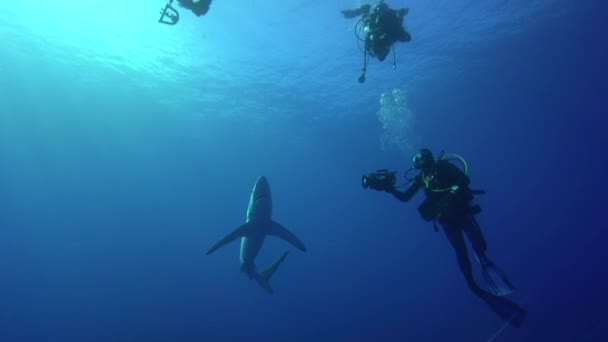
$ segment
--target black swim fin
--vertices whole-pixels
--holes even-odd
[[[528,311],[521,307],[516,303],[504,297],[496,296],[488,293],[481,297],[493,312],[494,311],[505,323],[502,328],[497,331],[493,338],[497,337],[507,326],[511,326],[519,328],[523,325]]]
[[[356,9],[352,9],[342,10],[341,12],[344,16],[346,18],[352,18],[356,17],[360,15],[367,15],[369,12],[371,7],[369,4],[365,4]]]
[[[506,296],[515,292],[516,288],[510,281],[503,271],[486,256],[478,257],[482,270],[482,274],[492,293],[497,296]]]

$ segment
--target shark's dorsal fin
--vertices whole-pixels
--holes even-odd
[[[250,223],[245,223],[218,242],[208,250],[207,255],[211,254],[212,253],[218,249],[241,237],[248,235],[248,231],[252,228]]]
[[[276,236],[288,242],[297,248],[305,252],[307,250],[304,244],[292,233],[279,223],[275,221],[271,220],[268,226],[268,230],[267,234]]]

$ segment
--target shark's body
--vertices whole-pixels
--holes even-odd
[[[241,237],[240,259],[241,271],[247,274],[250,279],[255,279],[268,293],[274,293],[268,281],[274,272],[287,256],[287,252],[283,253],[275,262],[262,272],[258,273],[254,262],[262,246],[267,235],[273,235],[281,238],[303,251],[307,251],[305,245],[292,233],[280,224],[272,220],[272,201],[269,183],[265,177],[261,176],[257,180],[251,193],[245,223],[210,248],[207,255]]]

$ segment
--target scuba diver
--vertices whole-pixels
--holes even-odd
[[[424,189],[426,198],[418,208],[419,213],[425,221],[432,221],[437,232],[437,222],[441,225],[456,254],[459,266],[471,291],[482,299],[497,313],[504,319],[515,325],[522,323],[514,318],[523,319],[524,310],[504,297],[514,292],[515,288],[506,276],[486,255],[487,244],[475,216],[481,212],[481,207],[474,202],[474,195],[486,193],[482,190],[473,190],[469,187],[468,166],[463,158],[454,154],[445,155],[443,151],[437,161],[429,149],[423,148],[412,157],[413,167],[408,170],[406,174],[416,169],[421,172],[413,178],[408,178],[410,185],[405,191],[400,191],[395,187],[396,177],[396,171],[381,170],[362,177],[362,187],[392,193],[399,201],[408,202],[419,190]],[[470,242],[480,264],[484,278],[491,292],[482,289],[474,280],[472,264],[469,259],[465,242],[464,234],[466,234]],[[458,159],[464,165],[464,171],[448,161],[454,158]]]
[[[355,26],[355,31],[358,41],[364,41],[366,46],[362,50],[364,57],[364,61],[363,72],[359,79],[360,84],[365,82],[365,73],[369,56],[375,57],[380,61],[384,61],[392,47],[394,60],[392,69],[396,69],[396,59],[393,45],[397,42],[407,42],[411,41],[411,35],[407,32],[403,26],[404,16],[408,14],[409,8],[404,8],[397,10],[391,8],[381,0],[373,9],[370,14],[371,6],[368,4],[363,5],[356,9],[349,9],[340,11],[347,18],[362,17]],[[365,39],[361,38],[361,31],[365,32]]]
[[[469,188],[470,180],[467,175],[468,167],[462,158],[457,156],[465,166],[464,172],[450,162],[449,158],[457,155],[442,155],[436,162],[430,149],[423,148],[411,158],[414,166],[407,171],[420,170],[419,174],[412,178],[408,189],[404,191],[398,190],[395,186],[395,172],[380,170],[362,178],[362,184],[364,188],[370,188],[391,193],[400,201],[407,202],[421,189],[425,191],[426,198],[418,208],[419,213],[424,220],[433,222],[437,232],[437,223],[441,224],[446,235],[455,250],[460,268],[472,292],[478,295],[482,295],[486,292],[477,285],[474,280],[471,263],[469,259],[463,233],[466,234],[478,259],[487,282],[494,295],[501,296],[508,295],[514,291],[513,285],[486,255],[487,245],[475,216],[481,212],[481,207],[474,203],[474,195],[485,193],[481,190],[473,190]]]
[[[180,6],[184,8],[189,9],[197,16],[205,15],[208,11],[212,0],[177,0]],[[179,14],[177,10],[171,6],[174,0],[170,0],[167,4],[161,11],[161,16],[159,22],[164,24],[173,25],[177,24],[179,20]]]

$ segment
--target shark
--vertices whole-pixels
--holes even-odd
[[[246,214],[246,222],[240,226],[211,247],[207,252],[208,255],[240,238],[240,266],[241,272],[245,273],[250,279],[255,279],[260,286],[270,294],[274,293],[269,281],[274,273],[287,256],[289,252],[285,252],[280,256],[269,266],[261,272],[258,272],[255,264],[255,260],[259,253],[267,236],[274,236],[284,240],[304,252],[308,250],[299,238],[282,225],[272,219],[272,199],[269,182],[265,176],[260,176],[256,181],[250,196]]]

